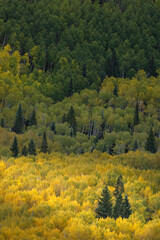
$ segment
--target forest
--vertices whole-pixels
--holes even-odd
[[[0,240],[66,240],[160,240],[160,235],[160,127],[160,0],[26,0],[0,0]]]

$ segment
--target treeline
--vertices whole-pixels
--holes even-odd
[[[84,0],[86,1],[78,0],[76,2],[73,0],[51,0],[28,1],[14,0],[7,0],[4,2],[0,0],[0,44],[3,49],[8,43],[13,50],[19,50],[21,55],[27,54],[29,58],[29,71],[34,73],[34,77],[39,83],[39,89],[41,93],[57,102],[65,97],[69,97],[74,93],[86,88],[99,90],[101,83],[106,76],[123,77],[133,77],[136,72],[142,69],[146,70],[147,76],[157,76],[156,69],[160,69],[160,46],[159,42],[160,30],[160,6],[159,1],[145,0],[141,1],[137,0],[122,0],[118,1],[114,0]],[[39,75],[37,70],[42,70],[43,74]]]
[[[1,68],[0,73],[0,123],[1,127],[0,144],[1,145],[0,154],[8,156],[11,156],[11,147],[16,134],[20,154],[24,146],[27,146],[32,139],[38,152],[41,151],[42,141],[42,137],[45,131],[48,144],[48,152],[57,151],[69,154],[73,152],[81,154],[88,151],[98,150],[102,152],[106,152],[112,155],[126,153],[129,151],[144,150],[154,153],[158,150],[159,152],[160,140],[160,76],[154,77],[148,77],[146,73],[142,70],[137,73],[132,79],[126,78],[105,77],[99,91],[86,89],[79,93],[75,93],[70,97],[66,98],[61,102],[54,104],[51,98],[44,96],[40,91],[41,84],[35,80],[35,73],[28,74],[29,59],[27,55],[21,56],[18,51],[13,52],[8,44],[4,49],[0,51]],[[43,76],[43,72],[39,71],[37,76]]]

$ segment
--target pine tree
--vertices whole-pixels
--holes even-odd
[[[23,133],[24,129],[24,120],[22,112],[21,104],[20,102],[19,107],[16,114],[16,119],[13,127],[13,131],[17,133],[18,134],[19,134]]]
[[[153,55],[152,55],[149,60],[148,65],[149,74],[152,76],[157,77],[156,68],[155,59]]]
[[[140,121],[139,116],[139,106],[137,101],[134,113],[134,126],[138,125]]]
[[[26,146],[25,144],[22,150],[22,154],[23,156],[27,156],[28,155],[28,151]]]
[[[3,128],[5,127],[4,118],[2,117],[0,126]]]
[[[134,143],[133,151],[134,150],[135,152],[138,148],[138,145],[137,138]]]
[[[13,157],[17,157],[19,152],[18,149],[18,144],[16,136],[13,141],[13,143],[10,149],[12,151],[13,155]]]
[[[29,144],[28,147],[28,154],[32,155],[36,155],[36,150],[35,145],[33,139],[31,139]]]
[[[113,91],[113,93],[117,98],[118,96],[118,92],[117,85],[116,83]]]
[[[122,179],[122,175],[121,175],[117,178],[117,182],[115,187],[114,196],[117,197],[121,192],[121,195],[124,191],[124,185]]]
[[[116,219],[121,216],[123,219],[123,206],[122,202],[123,202],[122,194],[120,193],[119,193],[116,198],[116,203],[113,209],[113,215],[114,219]]]
[[[35,109],[34,109],[31,116],[30,122],[29,123],[31,127],[33,125],[37,126],[36,112]]]
[[[146,151],[150,151],[152,153],[156,153],[157,151],[157,147],[156,146],[154,133],[153,132],[151,127],[150,132],[145,145],[145,149]]]
[[[50,129],[52,130],[50,131],[53,131],[56,135],[56,130],[55,123],[53,121]]]
[[[123,218],[128,218],[131,214],[132,213],[131,206],[128,199],[127,195],[126,194],[125,198],[122,203],[123,209]]]
[[[46,153],[48,152],[48,145],[47,141],[46,132],[44,132],[43,137],[41,148],[41,152]]]
[[[101,217],[104,218],[111,217],[112,215],[112,205],[110,193],[107,186],[103,189],[102,194],[98,201],[98,207],[95,209],[96,215],[99,219]]]
[[[75,137],[77,129],[77,124],[75,116],[75,113],[73,108],[72,105],[68,113],[66,119],[67,117],[67,121],[70,125],[70,128],[74,129],[73,130],[73,134]]]
[[[67,117],[65,113],[64,114],[62,118],[62,121],[63,123],[67,121]]]

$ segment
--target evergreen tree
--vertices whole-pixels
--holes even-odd
[[[107,186],[103,189],[103,190],[102,194],[98,201],[98,207],[95,209],[96,215],[99,219],[101,217],[104,218],[111,217],[112,215],[112,205],[110,193]]]
[[[50,131],[53,131],[56,135],[56,131],[55,124],[53,121],[50,129],[52,130]]]
[[[121,192],[121,195],[124,191],[124,185],[122,179],[122,175],[121,175],[117,178],[117,182],[115,187],[114,196],[117,197]]]
[[[2,117],[0,126],[3,128],[5,127],[4,118]]]
[[[67,121],[67,117],[65,113],[64,114],[62,118],[62,121],[63,123]]]
[[[31,118],[29,124],[30,122],[30,126],[34,125],[37,126],[37,124],[36,113],[35,108],[32,113]]]
[[[77,124],[75,116],[75,113],[72,105],[67,115],[67,122],[71,125],[69,126],[73,129],[73,133],[75,137],[77,129]]]
[[[116,83],[113,91],[113,93],[117,98],[118,96],[118,92],[117,85]]]
[[[48,145],[47,141],[46,132],[44,132],[43,137],[41,148],[41,152],[46,153],[48,152]]]
[[[134,147],[133,150],[136,151],[138,149],[138,145],[137,138],[134,143]]]
[[[126,195],[124,200],[123,201],[122,206],[123,204],[123,216],[124,218],[128,218],[131,214],[132,213],[131,206],[128,199],[127,195]]]
[[[13,155],[13,157],[17,157],[19,152],[18,149],[18,144],[16,136],[13,141],[13,143],[10,149],[12,151]]]
[[[152,153],[156,153],[157,151],[157,147],[156,146],[154,133],[153,132],[151,127],[150,132],[145,145],[145,149],[146,151],[150,151]]]
[[[71,77],[69,84],[68,95],[67,94],[68,97],[72,96],[73,92],[73,81]]]
[[[122,205],[123,201],[122,195],[123,194],[119,193],[116,198],[116,203],[113,209],[113,215],[114,219],[116,219],[121,216],[123,219],[123,203]]]
[[[13,131],[17,133],[18,134],[19,134],[23,133],[24,129],[24,120],[22,112],[21,104],[20,102],[19,107],[16,114],[16,119],[13,127]]]
[[[28,151],[26,146],[25,144],[22,150],[22,154],[23,156],[27,156],[28,155]]]
[[[33,139],[31,139],[29,144],[28,147],[28,154],[32,155],[36,155],[36,150],[35,145]]]
[[[139,108],[138,103],[137,101],[134,113],[134,126],[138,125],[140,121],[139,116]]]
[[[148,70],[150,75],[156,77],[157,77],[156,69],[155,60],[154,56],[152,55],[149,60],[148,65]]]

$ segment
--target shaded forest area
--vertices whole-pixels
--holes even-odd
[[[149,0],[136,0],[132,1],[128,0],[76,0],[78,1],[70,0],[35,0],[30,1],[22,0],[0,0],[0,43],[3,49],[8,43],[13,50],[19,50],[21,55],[28,54],[29,60],[29,68],[30,72],[34,72],[36,80],[41,83],[41,87],[40,91],[46,96],[51,98],[56,102],[70,96],[75,92],[79,91],[85,88],[99,90],[101,84],[106,76],[123,77],[133,77],[137,71],[144,69],[148,76],[157,76],[156,69],[160,69],[160,2]],[[38,69],[44,71],[43,77],[39,77],[37,73]]]

